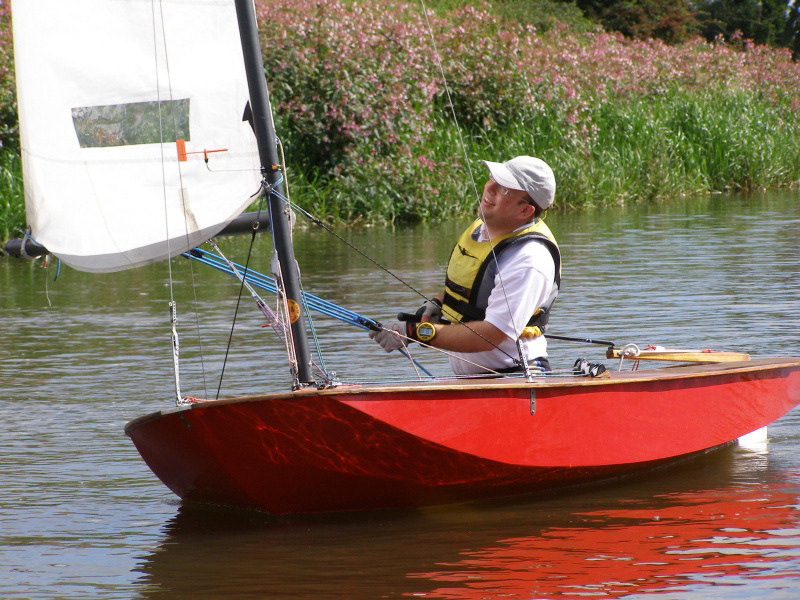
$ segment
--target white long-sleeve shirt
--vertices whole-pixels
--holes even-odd
[[[542,306],[550,298],[555,286],[555,264],[551,253],[544,244],[534,241],[510,246],[500,254],[493,288],[489,296],[485,319],[507,336],[494,350],[468,353],[451,352],[450,363],[455,374],[472,374],[486,372],[481,367],[497,370],[513,367],[519,356],[516,341],[532,316],[534,309]],[[547,341],[543,335],[536,338],[525,338],[520,341],[528,361],[547,356]],[[485,227],[479,240],[484,241]]]

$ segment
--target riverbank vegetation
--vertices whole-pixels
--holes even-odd
[[[426,14],[418,3],[366,0],[256,0],[277,128],[286,152],[292,199],[319,217],[350,222],[413,222],[445,218],[472,211],[486,172],[479,159],[503,160],[522,153],[540,156],[553,166],[559,184],[555,202],[559,208],[643,201],[680,194],[794,185],[800,180],[800,64],[791,60],[791,51],[758,45],[735,35],[711,43],[697,36],[675,45],[652,39],[641,40],[603,31],[571,9],[568,26],[544,15],[535,24],[509,3],[477,4],[438,2]],[[2,48],[0,71],[0,94],[13,89],[7,16],[0,5]],[[5,96],[0,131],[3,152],[18,152]],[[5,159],[0,169],[18,169],[18,162]],[[6,225],[5,236],[22,225]]]
[[[23,187],[19,156],[17,152],[0,152],[0,241],[6,240],[15,235],[22,233],[24,227],[25,217],[23,198]]]
[[[532,26],[500,19],[484,9],[468,6],[433,15],[408,9],[406,4],[294,0],[262,3],[260,15],[264,30],[266,65],[281,130],[287,132],[292,159],[291,178],[303,198],[313,196],[316,212],[349,220],[365,218],[399,221],[436,218],[471,210],[485,173],[478,159],[501,160],[523,152],[540,156],[553,166],[558,181],[557,204],[563,207],[626,202],[684,193],[777,186],[800,181],[800,65],[791,61],[789,51],[758,46],[735,36],[730,42],[709,43],[699,37],[674,47],[657,40],[632,40],[615,33],[587,33],[556,25],[543,33]]]

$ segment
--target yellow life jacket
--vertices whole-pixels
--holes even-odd
[[[541,219],[522,229],[489,241],[477,241],[482,221],[478,219],[469,226],[456,243],[448,263],[443,304],[443,317],[455,323],[483,320],[497,270],[497,261],[504,250],[518,243],[543,243],[552,255],[555,266],[554,292],[541,307],[531,306],[532,315],[520,337],[538,337],[544,333],[549,317],[550,309],[557,296],[561,279],[561,261],[559,248],[551,231]]]

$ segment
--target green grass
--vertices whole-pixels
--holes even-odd
[[[663,97],[604,104],[593,108],[590,117],[595,129],[592,138],[566,140],[554,124],[559,116],[545,113],[535,120],[492,132],[463,132],[471,173],[469,173],[454,122],[440,118],[421,146],[414,148],[413,157],[397,158],[392,175],[373,170],[369,164],[342,177],[324,176],[291,163],[291,138],[284,140],[290,160],[288,176],[293,200],[320,218],[352,224],[429,222],[472,212],[487,175],[480,159],[500,160],[522,153],[534,153],[551,163],[558,180],[557,209],[639,202],[682,194],[729,190],[749,190],[790,185],[800,181],[800,129],[797,122],[786,122],[787,112],[752,93],[721,91],[692,96],[677,91]],[[25,229],[20,162],[15,152],[0,153],[0,238],[19,236]],[[427,159],[423,166],[418,157]]]
[[[531,153],[543,157],[553,168],[558,181],[557,209],[640,202],[679,195],[731,190],[745,191],[796,184],[800,179],[800,126],[785,121],[787,113],[753,94],[723,91],[690,97],[678,91],[662,97],[603,104],[594,108],[590,117],[595,129],[591,139],[566,140],[554,125],[557,115],[542,114],[539,120],[464,138],[472,173],[466,168],[456,129],[451,121],[440,120],[417,153],[437,165],[433,178],[413,175],[425,170],[418,165],[407,165],[408,173],[400,186],[384,187],[376,174],[356,173],[344,179],[303,177],[298,166],[290,170],[294,200],[315,214],[352,223],[370,221],[390,223],[436,220],[474,211],[476,197],[473,185],[480,192],[487,173],[480,160],[502,160],[518,154]]]
[[[23,200],[23,187],[19,155],[15,151],[0,152],[0,240],[5,240],[22,235],[25,229],[25,214]]]

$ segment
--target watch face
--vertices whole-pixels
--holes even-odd
[[[436,331],[434,326],[430,323],[425,322],[418,325],[416,333],[420,340],[424,341],[428,341],[435,335]]]

